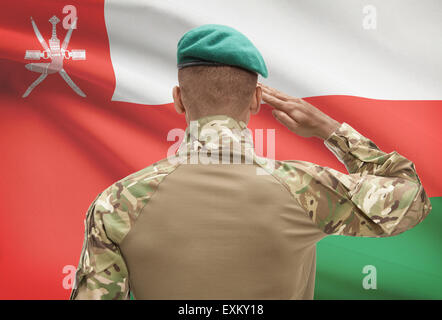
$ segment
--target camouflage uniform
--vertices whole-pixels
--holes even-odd
[[[413,227],[423,220],[431,210],[431,205],[412,162],[395,151],[388,153],[381,151],[377,146],[346,123],[342,123],[324,143],[346,167],[349,174],[304,161],[275,161],[257,156],[254,152],[250,133],[245,124],[223,115],[200,118],[188,127],[176,157],[169,157],[118,181],[99,194],[87,211],[84,242],[71,299],[129,299],[129,292],[139,283],[137,264],[144,263],[141,275],[151,263],[152,274],[159,275],[155,258],[160,256],[153,246],[142,250],[153,254],[144,258],[152,260],[139,262],[133,256],[141,255],[139,250],[132,252],[130,248],[146,241],[137,242],[137,236],[127,237],[139,219],[149,219],[146,225],[154,226],[150,233],[155,233],[160,225],[169,225],[175,237],[184,236],[172,246],[180,246],[181,251],[187,250],[183,243],[190,236],[176,225],[185,224],[186,215],[191,221],[194,214],[200,214],[195,221],[204,221],[204,228],[194,227],[195,237],[200,237],[199,251],[189,251],[193,259],[198,259],[205,242],[216,241],[216,245],[223,245],[224,238],[215,241],[221,222],[210,222],[203,214],[192,212],[187,213],[185,197],[177,199],[186,214],[182,219],[169,209],[155,209],[160,203],[161,195],[156,201],[151,201],[155,193],[167,193],[166,181],[163,189],[159,187],[172,173],[192,164],[191,158],[204,154],[208,161],[227,159],[231,161],[233,154],[244,163],[261,169],[276,181],[282,193],[288,193],[288,201],[299,211],[279,214],[277,204],[267,209],[271,218],[259,213],[247,217],[250,225],[255,217],[263,220],[255,223],[257,233],[267,234],[263,241],[254,232],[255,241],[271,256],[275,251],[279,254],[271,259],[288,261],[285,254],[298,254],[294,269],[299,268],[301,277],[311,277],[308,282],[301,279],[293,286],[306,288],[292,294],[293,287],[272,291],[270,287],[253,289],[256,295],[246,292],[229,294],[223,286],[228,277],[221,278],[217,286],[219,295],[201,292],[196,298],[266,298],[311,299],[314,285],[314,244],[326,235],[340,235],[370,237],[384,237],[396,235]],[[281,246],[287,246],[287,252],[264,248],[273,236],[281,241]],[[252,210],[259,212],[259,206],[264,207],[272,199],[265,199],[264,189],[249,192],[261,192],[255,199],[264,201]],[[223,249],[223,257],[232,257],[230,264],[241,257],[230,249]],[[164,291],[163,298],[193,298],[190,293],[177,295]],[[198,199],[210,198],[209,188],[216,186],[203,177],[207,192]],[[209,263],[204,270],[194,265],[188,270],[199,269],[195,277],[200,277],[209,268],[216,268]],[[163,231],[164,242],[158,241],[157,246],[164,245],[164,250],[169,250],[168,234]],[[221,195],[217,199],[223,201],[237,201],[234,194]],[[242,220],[229,222],[228,232],[237,225],[242,225]],[[138,290],[139,298],[154,297],[146,295],[146,288]],[[222,180],[219,172],[228,172],[228,165],[224,170],[213,174],[211,178]],[[170,275],[178,284],[178,291],[183,276]],[[164,257],[172,259],[180,254],[170,251]],[[286,234],[282,236],[267,231],[267,227]],[[242,261],[238,268],[251,268],[248,262]],[[157,276],[149,279],[154,291]],[[299,260],[310,259],[308,264],[299,266]],[[242,239],[237,241],[248,248],[247,240]],[[159,219],[166,219],[173,214],[173,219],[158,223]],[[199,196],[188,190],[186,197]],[[205,229],[211,230],[209,235],[201,236]],[[172,268],[172,262],[158,269]],[[176,263],[177,268],[185,269],[185,264]],[[275,282],[282,283],[287,279],[275,278]],[[237,211],[230,219],[240,219]],[[230,150],[224,158],[221,152],[226,149]],[[304,246],[298,244],[304,239],[309,238]],[[244,227],[240,234],[252,232]],[[207,259],[215,260],[215,256],[205,255]],[[291,235],[297,238],[296,242],[290,242]],[[261,282],[251,277],[250,283]],[[126,244],[121,246],[126,237],[130,238]],[[156,244],[155,236],[148,241]],[[166,282],[157,284],[159,289],[161,285],[168,286]],[[270,227],[274,220],[278,227]],[[193,185],[182,185],[186,190]],[[223,203],[212,203],[222,208]],[[217,270],[217,274],[222,275],[223,269]],[[136,280],[131,279],[130,268]],[[238,212],[250,212],[250,208]],[[276,273],[284,273],[279,270],[271,270]],[[263,257],[263,250],[257,257]],[[244,250],[241,255],[249,255]],[[291,246],[298,248],[291,251]]]

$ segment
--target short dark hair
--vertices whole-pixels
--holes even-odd
[[[210,114],[223,113],[228,110],[230,114],[241,113],[248,107],[256,89],[258,77],[256,73],[238,67],[219,65],[212,66],[204,65],[196,65],[182,68],[178,70],[178,78],[183,104],[191,108],[193,112],[203,115]]]

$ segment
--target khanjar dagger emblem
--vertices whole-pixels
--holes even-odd
[[[49,47],[38,29],[32,17],[31,18],[32,25],[37,38],[45,51],[35,50],[26,50],[25,59],[30,60],[51,59],[51,63],[31,63],[24,65],[28,70],[42,74],[27,88],[22,97],[24,98],[28,96],[34,88],[42,82],[46,78],[48,74],[58,73],[75,92],[82,97],[86,97],[86,94],[76,85],[63,68],[63,63],[64,59],[81,60],[86,60],[86,54],[85,50],[73,49],[69,51],[67,48],[74,28],[75,28],[78,18],[75,17],[69,28],[61,47],[60,46],[60,41],[57,37],[56,32],[56,26],[60,21],[55,15],[48,20],[52,25],[52,36],[49,40]]]

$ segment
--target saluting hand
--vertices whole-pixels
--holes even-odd
[[[258,86],[262,87],[262,100],[275,109],[272,110],[273,116],[282,124],[295,133],[304,137],[310,137],[315,136],[326,140],[341,124],[327,115],[309,103],[300,98],[292,97],[275,89],[258,82]]]

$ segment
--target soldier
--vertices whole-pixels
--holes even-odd
[[[431,205],[412,162],[396,152],[385,153],[347,123],[339,123],[302,99],[295,98],[257,82],[258,73],[267,78],[267,70],[262,56],[249,39],[235,29],[220,25],[204,25],[186,32],[178,43],[177,52],[179,86],[172,88],[176,112],[184,113],[188,126],[177,157],[169,157],[117,181],[97,196],[87,211],[85,238],[71,299],[128,299],[131,291],[135,299],[312,299],[314,291],[316,243],[327,235],[341,235],[365,237],[385,237],[397,235],[415,226],[429,214]],[[348,174],[305,161],[272,161],[247,152],[252,141],[244,135],[250,115],[259,112],[261,99],[273,107],[273,116],[293,132],[304,137],[316,137],[324,140],[324,144],[347,168]],[[209,160],[226,159],[220,152],[228,149],[229,164]],[[206,156],[192,161],[187,160],[202,154]],[[268,174],[257,174],[259,168]],[[237,143],[241,148],[228,148]]]

